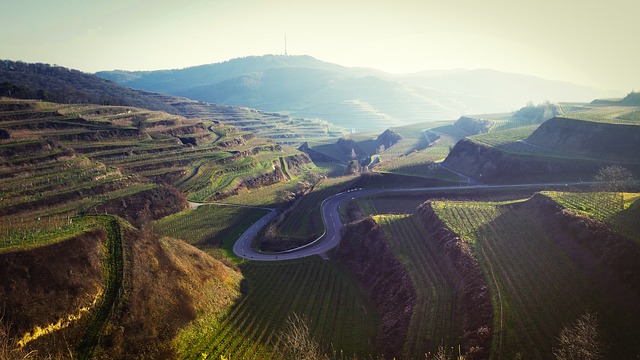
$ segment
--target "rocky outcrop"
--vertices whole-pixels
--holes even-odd
[[[388,129],[385,131],[376,138],[376,142],[379,146],[381,145],[385,147],[386,148],[388,148],[394,145],[402,139],[402,137],[396,132],[390,129]]]

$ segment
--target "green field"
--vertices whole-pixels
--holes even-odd
[[[169,216],[155,222],[155,226],[163,235],[183,240],[216,256],[215,253],[221,251],[223,256],[239,262],[232,250],[234,243],[243,231],[260,218],[268,213],[269,210],[244,207],[217,205],[203,205],[194,210],[189,210]]]
[[[339,351],[348,358],[353,354],[363,358],[376,353],[377,323],[378,316],[368,304],[362,290],[354,285],[356,281],[350,274],[334,263],[315,258],[302,260],[274,263],[249,262],[241,267],[246,280],[247,293],[219,323],[203,325],[200,337],[190,344],[183,344],[179,356],[184,359],[219,359],[223,356],[229,359],[253,358],[258,359],[283,358],[277,351],[287,317],[294,313],[308,320],[314,338],[321,344],[325,354]]]

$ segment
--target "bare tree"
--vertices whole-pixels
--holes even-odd
[[[462,347],[458,346],[458,354],[456,357],[454,348],[452,348],[448,352],[442,343],[440,346],[439,344],[437,351],[433,354],[429,354],[431,353],[426,354],[426,360],[465,360],[466,356],[462,354],[461,348]]]
[[[606,166],[600,169],[594,178],[597,190],[611,193],[613,199],[614,205],[624,207],[624,196],[623,192],[635,184],[636,181],[631,171],[619,165],[609,165],[611,166]],[[619,201],[621,202],[615,205]]]
[[[602,358],[602,345],[600,342],[597,327],[597,321],[596,316],[587,311],[577,319],[574,323],[566,325],[562,328],[557,338],[558,346],[553,349],[553,353],[556,359],[561,360],[594,360]]]
[[[599,170],[594,179],[598,183],[598,187],[605,191],[618,192],[623,191],[631,186],[636,182],[632,172],[626,168],[619,165],[611,165],[603,167]]]
[[[7,360],[23,360],[35,358],[36,351],[26,352],[23,349],[16,345],[15,341],[11,337],[10,330],[11,326],[4,321],[4,311],[0,315],[0,359]]]
[[[303,318],[294,313],[288,319],[285,329],[281,335],[281,342],[283,346],[281,350],[285,359],[314,360],[328,360],[328,358],[322,351],[319,344],[311,334],[307,321]]]

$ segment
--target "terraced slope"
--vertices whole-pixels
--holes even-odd
[[[4,219],[0,233],[3,245],[32,242],[42,233],[52,234],[75,228],[72,217],[89,213],[115,213],[134,223],[147,219],[155,219],[185,209],[184,197],[170,185],[177,185],[190,199],[202,201],[224,198],[246,188],[256,188],[294,178],[312,164],[305,155],[291,148],[281,146],[271,141],[257,138],[253,133],[240,131],[232,126],[158,112],[127,107],[84,105],[70,105],[5,99],[0,102],[0,132],[4,135],[0,142],[0,188],[2,200],[0,212]]]
[[[302,142],[326,139],[335,139],[342,136],[343,130],[323,120],[295,117],[284,114],[274,113],[237,106],[226,106],[169,95],[155,94],[148,95],[176,109],[182,115],[188,118],[199,118],[218,123],[219,122],[234,126],[242,131],[253,132],[258,138],[266,138],[274,140],[277,144],[298,147]]]

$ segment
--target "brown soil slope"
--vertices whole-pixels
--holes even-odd
[[[175,358],[174,339],[180,330],[198,317],[215,315],[228,309],[239,295],[240,274],[201,251],[183,242],[167,238],[159,238],[150,232],[129,228],[123,230],[124,270],[122,289],[105,325],[101,331],[100,340],[94,352],[96,358]],[[0,255],[0,277],[9,281],[0,282],[0,306],[5,312],[2,326],[8,327],[11,347],[18,348],[16,343],[30,334],[41,335],[27,343],[25,351],[37,350],[38,356],[68,357],[81,342],[96,302],[102,295],[105,288],[103,276],[103,262],[107,261],[104,246],[106,235],[103,229],[97,229],[77,237],[52,245],[25,252],[8,252]],[[48,334],[33,330],[37,327],[50,329]],[[54,326],[60,319],[63,329]]]

